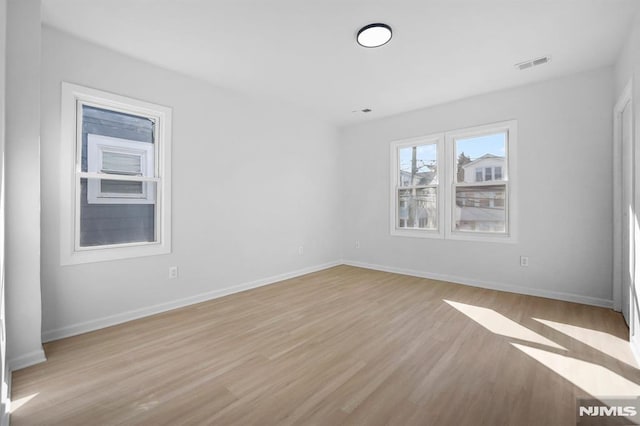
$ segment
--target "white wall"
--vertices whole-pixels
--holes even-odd
[[[617,99],[624,89],[626,85],[632,78],[636,68],[640,63],[640,14],[638,14],[631,28],[628,36],[621,48],[616,62],[614,68],[614,72],[615,94]]]
[[[85,42],[44,26],[42,36],[42,281],[43,337],[47,340],[97,327],[197,299],[199,294],[209,297],[230,287],[338,261],[340,256],[338,194],[339,160],[336,129],[302,112],[273,102],[248,98],[156,67]],[[173,251],[170,255],[61,267],[59,251],[59,223],[60,87],[62,80],[173,107]],[[168,267],[177,264],[180,276],[175,280],[168,280]],[[298,247],[304,245],[304,254],[299,256]]]
[[[609,306],[612,298],[612,144],[613,77],[611,69],[602,69],[520,88],[492,93],[342,129],[343,185],[343,258],[350,263],[435,277],[459,282]],[[518,120],[518,160],[519,219],[518,240],[516,244],[426,239],[391,236],[389,229],[389,141],[512,119]],[[519,266],[519,255],[529,256],[530,267],[524,268]],[[360,249],[355,249],[355,241],[360,241]]]
[[[615,100],[619,99],[627,85],[630,81],[632,85],[632,111],[634,116],[632,120],[634,139],[633,145],[635,150],[634,169],[635,173],[634,192],[635,199],[633,208],[635,217],[636,225],[640,222],[638,215],[640,211],[640,104],[640,14],[638,14],[622,47],[614,68],[615,90]],[[640,296],[638,292],[640,285],[640,235],[635,234],[636,257],[633,261],[635,268],[635,276],[633,280],[630,304],[630,331],[632,344],[638,359],[640,359]]]
[[[40,338],[41,330],[40,267],[40,154],[39,150],[40,136],[40,1],[36,0],[9,0],[7,9],[6,82],[6,127],[5,144],[6,210],[6,272],[7,356],[11,368],[18,368],[44,359]]]
[[[5,136],[5,103],[6,51],[7,0],[0,0],[0,425],[4,425],[8,424],[8,370],[6,360],[6,326],[4,265],[5,255],[5,208],[4,183],[5,179],[4,170]]]

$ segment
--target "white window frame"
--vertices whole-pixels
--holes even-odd
[[[406,139],[392,141],[390,149],[390,235],[397,236],[490,242],[517,243],[517,225],[517,199],[517,120],[501,122]],[[459,231],[455,230],[454,212],[457,165],[455,143],[456,139],[493,134],[507,132],[505,151],[505,165],[502,169],[502,176],[505,181],[505,203],[506,233]],[[407,146],[426,145],[434,142],[437,146],[438,176],[437,201],[438,205],[438,231],[398,228],[398,203],[397,196],[400,174],[398,162],[399,158],[399,149]],[[463,184],[463,186],[503,184],[503,181],[484,181]],[[496,176],[492,168],[492,179]],[[483,166],[482,171],[483,180],[485,171]]]
[[[448,189],[445,206],[445,238],[455,240],[517,243],[517,178],[517,157],[516,153],[517,141],[517,120],[511,120],[502,122],[472,127],[464,129],[449,131],[445,133],[445,140],[447,161],[445,165],[450,169],[446,172],[445,184]],[[460,186],[471,186],[500,185],[505,184],[505,233],[498,233],[474,231],[455,231],[454,208],[456,197],[456,189],[457,183],[455,178],[457,162],[455,144],[456,139],[462,139],[500,133],[507,133],[505,152],[505,165],[502,171],[504,181],[486,181],[474,183],[461,183]]]
[[[171,108],[69,83],[63,81],[61,89],[61,155],[60,258],[62,265],[68,265],[167,254],[171,252],[171,124],[172,112]],[[90,171],[82,172],[81,164],[82,131],[80,123],[83,105],[96,107],[123,113],[147,117],[155,121],[154,142],[155,155],[153,172],[148,176],[133,177],[108,174],[108,180],[134,180],[157,185],[157,192],[155,224],[156,233],[154,241],[84,247],[80,247],[80,178],[104,178],[105,174]]]
[[[141,164],[141,177],[154,177],[155,166],[154,153],[155,144],[99,135],[89,134],[87,139],[87,152],[88,172],[110,175],[103,170],[102,161],[104,152],[112,152],[138,156]],[[155,204],[155,191],[152,182],[142,182],[142,194],[104,193],[98,179],[88,179],[87,191],[89,204]]]
[[[390,207],[390,231],[392,235],[429,238],[443,238],[444,234],[442,224],[442,218],[445,213],[443,198],[443,183],[444,173],[443,166],[445,157],[444,154],[444,141],[443,134],[435,134],[419,137],[399,140],[391,142],[391,163],[390,184],[391,188]],[[399,157],[399,152],[401,148],[423,145],[436,145],[436,153],[438,185],[426,185],[426,187],[432,187],[436,189],[437,213],[438,217],[436,230],[410,228],[400,228],[398,225],[398,215],[399,207],[397,194],[398,194],[400,178]]]

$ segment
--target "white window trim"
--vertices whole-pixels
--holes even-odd
[[[442,219],[445,212],[443,203],[444,199],[443,192],[444,187],[442,184],[444,176],[444,141],[443,134],[437,134],[394,141],[391,144],[390,154],[391,159],[390,182],[391,191],[390,202],[390,231],[392,235],[399,236],[430,238],[443,238],[444,234],[442,224]],[[430,187],[436,187],[437,194],[436,198],[437,202],[438,226],[438,230],[427,230],[399,228],[397,215],[398,211],[397,201],[398,185],[400,171],[398,166],[399,150],[404,147],[420,145],[429,145],[431,144],[436,145],[437,167],[438,185],[427,185]]]
[[[454,168],[454,170],[446,170],[445,184],[448,192],[445,208],[445,217],[444,226],[446,239],[471,241],[517,243],[517,193],[517,157],[516,153],[517,141],[517,120],[511,120],[502,122],[472,127],[459,130],[445,132],[445,141],[447,160],[445,166]],[[502,171],[506,186],[505,204],[507,233],[501,234],[481,232],[454,231],[453,204],[455,199],[455,167],[456,163],[455,140],[459,139],[487,135],[501,132],[507,132],[507,140],[505,148],[505,166]],[[503,184],[494,180],[475,183],[479,185]],[[465,182],[464,186],[474,186]]]
[[[406,139],[391,141],[390,153],[390,234],[396,236],[490,242],[517,243],[518,219],[517,165],[517,120],[501,122]],[[503,234],[461,231],[454,231],[453,205],[455,198],[455,184],[454,177],[457,172],[455,146],[455,139],[491,134],[501,132],[508,132],[505,156],[506,165],[502,170],[503,178],[507,178],[505,202],[507,232]],[[397,228],[397,183],[399,174],[398,163],[398,152],[400,148],[408,146],[436,143],[438,162],[438,191],[437,195],[438,209],[438,231]],[[477,182],[476,185],[501,184],[492,180],[486,182]],[[473,182],[464,186],[474,186]]]
[[[97,135],[88,134],[87,149],[88,172],[102,174],[106,180],[117,180],[110,178],[115,175],[102,172],[102,156],[105,151],[109,151],[138,156],[140,160],[142,172],[140,176],[128,176],[127,181],[138,181],[138,177],[153,177],[155,168],[154,161],[154,154],[155,144]],[[155,193],[152,182],[142,182],[142,194],[102,193],[100,179],[89,179],[87,183],[88,204],[155,204]]]
[[[78,85],[62,82],[61,95],[61,131],[60,150],[61,154],[60,235],[60,260],[62,265],[69,265],[155,255],[167,254],[171,252],[171,122],[172,112],[170,108]],[[78,113],[80,104],[89,105],[121,112],[151,117],[155,120],[156,177],[138,177],[134,179],[146,182],[157,182],[156,242],[147,242],[107,245],[92,247],[79,247],[79,201],[79,187],[75,184],[80,172],[80,151],[76,143],[81,143],[81,129],[77,127]],[[104,178],[103,174],[83,172],[81,176],[92,178]],[[109,179],[122,180],[132,180],[130,176],[109,175]]]

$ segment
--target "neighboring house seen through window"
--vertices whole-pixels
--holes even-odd
[[[507,213],[504,201],[506,197],[508,183],[502,176],[502,169],[506,164],[507,143],[508,135],[507,130],[498,132],[467,137],[451,137],[450,141],[455,145],[457,167],[464,169],[463,179],[457,179],[454,184],[455,190],[455,205],[453,209],[453,218],[452,231],[467,232],[482,232],[496,234],[505,234],[507,230]],[[484,170],[484,180],[477,180],[477,172],[473,177],[472,170]],[[499,175],[494,172],[500,170]]]

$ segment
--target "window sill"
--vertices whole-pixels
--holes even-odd
[[[446,237],[448,240],[465,241],[486,242],[491,243],[508,243],[513,244],[518,242],[514,235],[510,235],[506,234],[498,235],[488,233],[474,232],[450,232]]]
[[[422,230],[415,229],[395,228],[391,228],[391,235],[394,236],[420,238],[443,239],[444,235],[440,231]]]
[[[120,246],[100,247],[84,249],[80,251],[70,251],[65,253],[61,253],[61,265],[65,266],[125,259],[168,254],[172,251],[169,243],[165,242],[163,243],[147,243],[124,246]]]

